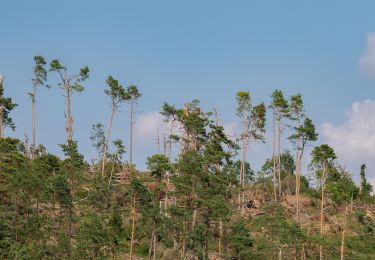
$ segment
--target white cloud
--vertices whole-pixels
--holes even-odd
[[[228,123],[227,123],[223,125],[224,130],[225,134],[232,138],[234,138],[236,135],[238,131],[239,126],[238,122],[233,121]]]
[[[347,119],[342,123],[340,125],[336,126],[331,123],[324,123],[321,129],[321,132],[325,142],[334,147],[340,161],[349,168],[356,177],[358,179],[359,166],[364,162],[368,167],[368,177],[375,185],[375,163],[373,160],[375,157],[375,101],[365,100],[366,101],[353,103],[351,109],[346,112]]]
[[[154,140],[156,137],[158,133],[158,128],[160,132],[160,135],[165,127],[165,123],[162,116],[159,112],[155,111],[152,112],[146,113],[142,113],[138,118],[136,121],[136,125],[135,126],[137,133],[136,133],[138,138],[140,142],[144,144],[148,143],[151,144]]]
[[[375,77],[375,32],[372,32],[367,34],[367,49],[365,53],[362,56],[359,61],[359,67],[364,71],[370,75]]]

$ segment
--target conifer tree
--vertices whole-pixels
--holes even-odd
[[[10,127],[13,131],[15,128],[15,124],[14,124],[12,119],[9,115],[9,113],[18,105],[14,103],[13,104],[12,98],[6,97],[4,97],[4,81],[5,77],[0,75],[0,138],[4,138],[4,133],[5,127]]]
[[[33,160],[35,158],[36,140],[36,115],[35,111],[36,99],[36,94],[37,88],[43,86],[48,87],[48,85],[46,85],[47,75],[47,71],[45,68],[46,62],[43,56],[36,56],[35,55],[34,60],[35,63],[33,73],[34,71],[34,77],[32,80],[33,85],[32,92],[28,93],[31,98],[32,104],[32,156]]]
[[[135,111],[135,107],[133,107],[137,104],[137,100],[141,97],[142,94],[139,91],[136,85],[129,85],[131,86],[127,87],[127,92],[129,96],[129,98],[127,98],[127,102],[129,103],[130,107],[130,140],[129,155],[129,159],[130,167],[133,167],[133,131],[134,119],[133,119]]]
[[[237,104],[237,116],[240,118],[243,130],[240,137],[242,143],[241,145],[242,153],[240,174],[240,178],[241,192],[239,198],[239,203],[242,215],[244,212],[245,206],[244,187],[245,181],[244,177],[246,156],[247,151],[250,140],[262,140],[263,142],[264,137],[263,135],[265,131],[265,123],[266,109],[263,103],[253,107],[249,92],[239,91],[236,96]]]
[[[168,148],[168,154],[167,156],[169,160],[171,160],[171,156],[173,139],[173,131],[176,126],[177,120],[177,111],[175,107],[171,105],[169,105],[166,101],[163,105],[161,113],[164,117],[165,122],[169,123],[169,138],[168,143],[169,147]]]
[[[108,87],[110,88],[105,90],[105,94],[109,96],[111,100],[111,112],[107,133],[105,140],[104,147],[102,164],[101,171],[101,175],[104,176],[105,170],[106,159],[109,139],[113,120],[114,115],[116,111],[117,111],[120,104],[125,102],[130,99],[130,96],[128,92],[120,85],[118,81],[113,78],[112,76],[108,76],[107,81]]]
[[[102,159],[104,151],[105,137],[105,133],[103,129],[104,126],[100,123],[97,123],[92,125],[92,129],[90,139],[93,143],[93,147],[97,150],[98,156],[98,163],[99,165],[102,160]]]
[[[362,164],[360,170],[360,179],[361,179],[359,192],[361,196],[365,198],[365,197],[369,196],[373,189],[372,185],[369,183],[368,182],[366,176],[366,165],[364,164]]]
[[[304,116],[303,109],[303,104],[302,99],[300,95],[296,95],[291,97],[291,103],[290,107],[291,111],[291,116],[292,120],[296,121],[296,125],[294,128],[294,133],[288,138],[296,145],[296,185],[295,189],[296,201],[296,218],[298,223],[300,220],[300,207],[299,202],[300,198],[301,178],[301,163],[306,145],[310,142],[316,141],[318,136],[316,132],[315,127],[311,119]]]
[[[73,124],[74,120],[71,111],[71,99],[72,95],[76,92],[80,92],[84,91],[84,86],[80,83],[84,81],[89,77],[89,68],[86,66],[80,69],[79,73],[71,75],[67,74],[67,68],[61,64],[59,60],[56,59],[51,61],[49,71],[54,71],[59,75],[60,81],[57,85],[65,91],[66,105],[67,107],[65,112],[66,124],[66,138],[67,142],[72,141],[73,139]]]
[[[274,197],[275,201],[277,200],[276,189],[276,170],[277,168],[278,182],[278,194],[280,198],[282,189],[281,184],[281,168],[280,164],[281,156],[281,137],[283,125],[283,120],[288,117],[289,109],[288,101],[284,97],[284,93],[280,90],[276,90],[271,94],[272,101],[270,107],[273,112],[273,152],[274,174]],[[276,127],[277,129],[277,134],[278,138],[277,144],[278,142],[277,148],[278,152],[276,157]]]
[[[320,235],[323,236],[324,214],[324,200],[325,184],[327,176],[328,171],[328,167],[330,167],[332,163],[332,161],[336,159],[336,156],[334,151],[329,145],[325,144],[322,145],[314,148],[311,154],[312,156],[312,163],[318,167],[319,167],[320,171],[321,184],[321,196],[320,219]],[[320,245],[320,259],[323,259],[323,247],[324,246]]]

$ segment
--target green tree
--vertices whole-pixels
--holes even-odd
[[[321,198],[320,221],[320,235],[323,236],[324,214],[324,200],[325,184],[327,176],[327,169],[331,166],[332,162],[336,159],[336,155],[334,151],[329,145],[325,144],[322,145],[314,148],[311,153],[312,157],[312,163],[320,169],[321,169],[320,173],[321,181]],[[323,247],[324,246],[320,245],[320,259],[323,259]]]
[[[103,129],[104,126],[100,123],[95,123],[97,124],[92,125],[92,129],[90,139],[93,143],[93,147],[97,150],[98,156],[98,163],[100,163],[102,159],[104,152],[105,137],[105,133]]]
[[[170,162],[171,159],[172,147],[172,145],[174,137],[173,131],[176,126],[177,118],[177,110],[174,106],[170,105],[166,102],[163,105],[161,113],[164,117],[164,121],[168,123],[169,123],[169,129],[168,148],[168,154],[167,156]]]
[[[119,83],[119,82],[112,77],[113,76],[108,76],[107,81],[106,81],[108,85],[109,88],[105,90],[105,94],[109,96],[111,100],[111,113],[108,126],[107,135],[105,139],[103,157],[101,172],[102,176],[104,176],[106,160],[108,145],[113,119],[115,113],[118,109],[120,104],[125,102],[131,98],[132,97],[130,93],[125,90]]]
[[[278,194],[280,198],[282,189],[281,184],[281,167],[280,163],[281,159],[281,137],[283,125],[283,120],[289,116],[289,108],[288,101],[284,97],[284,93],[280,90],[276,90],[271,94],[272,101],[270,107],[273,113],[273,151],[274,173],[274,197],[275,201],[277,200],[276,189],[276,167],[278,174]],[[276,129],[277,127],[278,143],[278,151],[276,157]]]
[[[36,140],[36,115],[35,111],[36,95],[37,88],[43,86],[48,87],[48,85],[46,85],[47,75],[47,71],[45,68],[46,62],[43,56],[36,56],[35,55],[34,60],[35,63],[33,73],[34,71],[34,77],[32,80],[33,85],[32,92],[28,93],[31,98],[32,104],[32,156],[33,160],[35,158]]]
[[[161,154],[156,154],[152,156],[147,158],[147,160],[146,164],[152,175],[160,182],[163,177],[167,171],[171,170],[171,166],[167,157]]]
[[[366,176],[366,165],[364,164],[362,164],[360,170],[360,179],[361,179],[359,192],[362,197],[366,197],[370,195],[373,190],[372,184],[368,183]]]
[[[138,89],[137,86],[133,85],[129,85],[131,86],[127,87],[127,92],[129,96],[129,98],[127,98],[127,102],[129,103],[130,107],[130,136],[129,161],[131,167],[133,167],[133,129],[134,121],[133,119],[135,111],[134,109],[136,109],[134,107],[137,103],[137,101],[141,96],[142,95]]]
[[[55,72],[59,75],[60,81],[58,84],[59,88],[63,89],[65,91],[65,95],[67,104],[67,110],[65,111],[66,123],[66,128],[67,142],[73,140],[73,122],[74,122],[71,111],[71,96],[76,92],[81,92],[85,89],[81,83],[86,80],[89,76],[89,68],[86,66],[80,69],[79,73],[71,75],[67,74],[67,68],[61,64],[59,60],[56,59],[51,61],[49,71]]]
[[[318,134],[316,133],[315,126],[312,121],[312,120],[306,117],[303,112],[303,104],[302,99],[300,95],[296,95],[291,97],[291,106],[290,104],[291,112],[291,118],[296,122],[296,126],[294,128],[294,133],[288,138],[295,144],[296,150],[296,192],[295,190],[296,198],[296,218],[299,223],[300,220],[300,205],[299,205],[301,185],[301,163],[306,145],[309,143],[317,140]]]
[[[244,193],[245,179],[244,175],[245,171],[245,165],[246,155],[248,147],[250,140],[259,140],[264,141],[265,126],[266,114],[266,109],[263,103],[253,106],[249,92],[239,91],[236,96],[237,104],[237,116],[240,118],[243,130],[240,138],[242,142],[241,146],[242,152],[240,178],[241,191],[239,195],[239,204],[241,209],[241,213],[244,214],[245,206],[245,197]]]
[[[229,240],[229,247],[231,248],[232,252],[232,257],[235,259],[249,259],[251,258],[250,253],[250,251],[253,245],[253,242],[250,235],[250,231],[246,226],[246,221],[243,219],[239,219],[232,224],[231,229],[228,240]]]
[[[10,127],[13,131],[15,128],[15,124],[14,124],[12,119],[9,115],[9,113],[18,105],[14,103],[13,104],[12,98],[8,97],[4,97],[4,86],[3,84],[5,77],[4,77],[0,75],[0,138],[4,138],[4,131],[5,127]]]

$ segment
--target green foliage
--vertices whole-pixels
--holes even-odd
[[[250,231],[247,227],[246,225],[246,221],[243,219],[239,219],[232,224],[228,239],[228,245],[232,250],[232,257],[235,259],[249,259],[251,254],[251,247],[253,246],[253,242],[250,235]]]
[[[32,80],[33,84],[35,88],[39,86],[48,86],[44,83],[46,83],[47,77],[47,71],[45,68],[46,62],[43,56],[35,56],[34,59],[35,64],[34,67],[34,77]]]
[[[104,91],[106,95],[108,95],[111,99],[113,108],[117,108],[118,104],[126,101],[130,99],[132,94],[133,93],[128,92],[119,84],[118,80],[115,80],[112,76],[108,76],[107,80],[106,81],[109,88]]]
[[[18,106],[17,104],[13,103],[12,98],[8,97],[4,97],[4,87],[3,85],[4,77],[0,76],[0,107],[2,108],[1,111],[0,115],[2,118],[3,127],[9,127],[13,130],[15,130],[15,125],[12,118],[10,117],[10,113],[14,108]],[[4,131],[2,130],[4,129],[0,129],[0,132]]]
[[[92,129],[90,139],[93,143],[93,147],[95,147],[97,151],[98,155],[98,161],[100,161],[103,156],[104,152],[105,138],[105,134],[103,128],[104,127],[101,123],[97,123],[93,125],[92,124]]]
[[[369,183],[368,182],[366,178],[366,165],[364,164],[362,164],[360,170],[360,177],[361,181],[360,186],[360,194],[362,198],[368,198],[373,190],[373,188],[371,184]]]
[[[349,173],[344,169],[340,167],[336,167],[332,166],[329,170],[329,174],[328,178],[329,180],[327,186],[327,190],[330,197],[333,201],[339,204],[348,203],[354,199],[358,196],[359,190],[353,180]]]
[[[167,171],[171,170],[171,166],[167,157],[161,154],[156,154],[152,156],[147,158],[147,160],[146,164],[152,175],[156,177],[158,180],[162,180],[161,179],[165,173]]]
[[[82,82],[89,78],[89,68],[86,66],[81,68],[78,74],[71,75],[67,75],[67,67],[63,66],[58,59],[55,59],[51,61],[49,71],[58,73],[59,77],[60,75],[61,82],[57,83],[59,84],[57,85],[66,90],[74,92],[81,92],[85,89],[81,83]]]
[[[336,159],[336,156],[333,149],[328,145],[326,144],[324,144],[320,146],[314,148],[311,153],[312,159],[312,163],[316,164],[320,164],[324,162],[328,167],[328,163],[333,160]]]

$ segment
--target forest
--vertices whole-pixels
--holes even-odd
[[[133,156],[133,134],[135,109],[142,96],[141,88],[134,85],[125,86],[112,76],[108,75],[102,101],[110,104],[107,122],[93,122],[90,140],[75,140],[74,113],[79,113],[70,107],[72,102],[79,102],[79,94],[72,100],[72,94],[84,91],[86,80],[91,76],[89,66],[73,73],[57,59],[48,61],[42,56],[35,56],[32,79],[29,90],[30,104],[21,105],[31,107],[30,139],[8,137],[5,132],[16,128],[12,113],[20,104],[7,95],[7,75],[0,76],[0,259],[258,259],[375,259],[375,198],[372,186],[366,176],[366,164],[358,165],[358,171],[352,173],[337,162],[337,156],[331,145],[319,143],[319,132],[305,110],[303,97],[297,93],[289,97],[277,89],[270,93],[271,103],[254,103],[252,94],[245,88],[233,94],[232,99],[236,101],[236,119],[241,126],[241,134],[234,138],[227,135],[218,118],[218,110],[204,111],[199,100],[186,100],[186,104],[174,105],[173,100],[160,104],[160,112],[169,130],[158,140],[159,152],[147,158],[147,172],[135,165]],[[66,142],[58,145],[63,153],[63,157],[48,152],[43,144],[37,142],[36,111],[38,92],[46,88],[64,93]],[[112,140],[111,135],[112,125],[121,107],[126,108],[129,125],[130,135],[122,140]],[[253,152],[250,148],[253,143],[263,143],[274,149],[258,171],[251,168]],[[86,158],[79,151],[82,142],[90,142],[97,151],[96,159]],[[265,137],[267,117],[271,119],[272,141],[266,143]],[[280,149],[287,143],[294,148],[289,150]],[[307,177],[307,171],[315,177],[313,181]],[[59,81],[50,80],[50,75]]]

